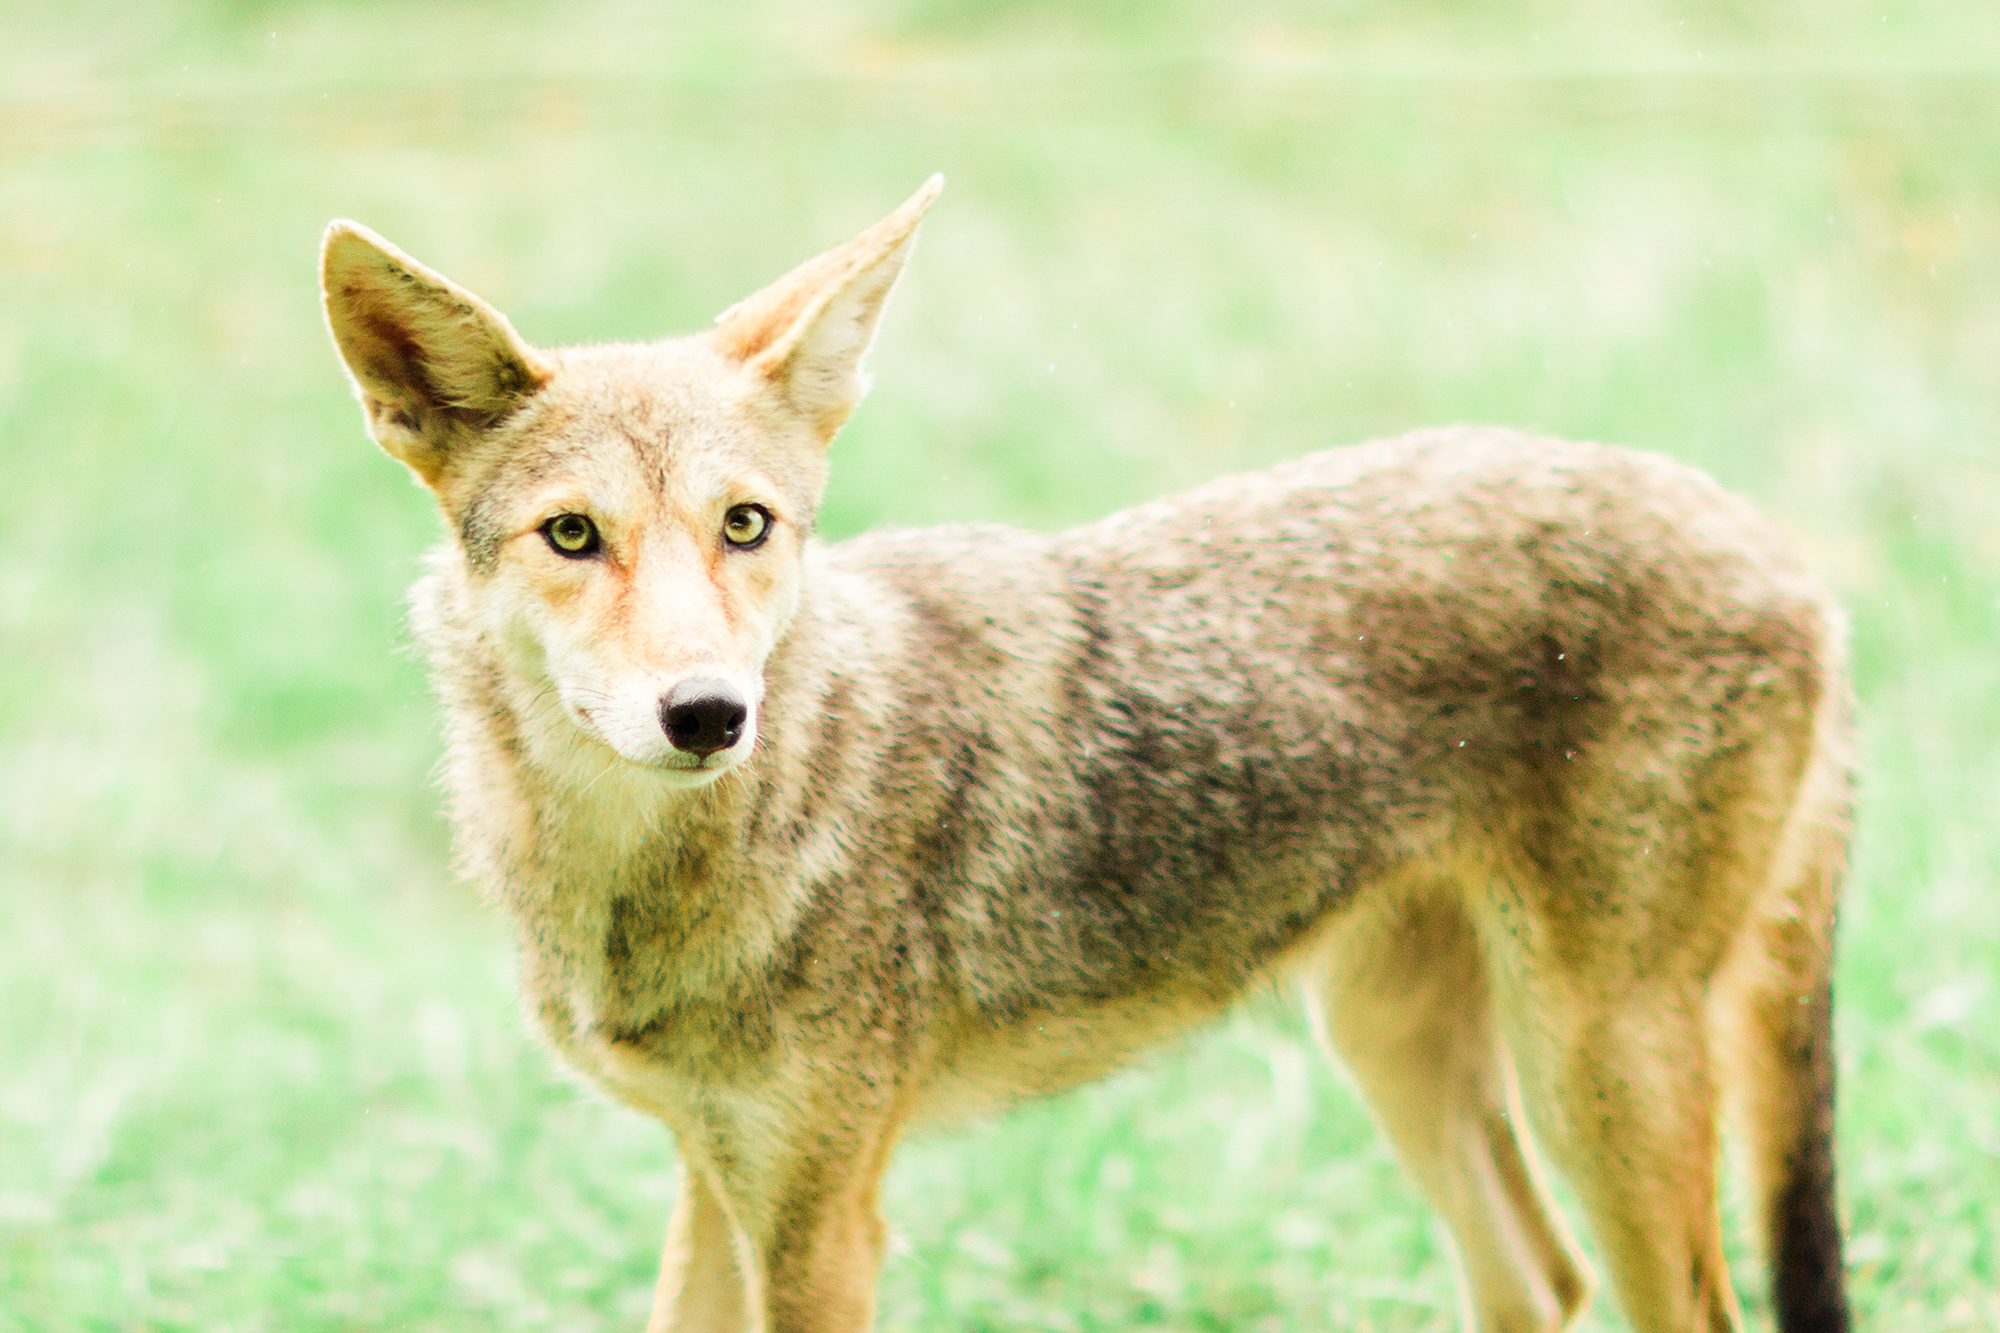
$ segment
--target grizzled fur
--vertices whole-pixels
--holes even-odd
[[[883,1245],[874,1197],[896,1139],[905,1129],[1069,1087],[1219,1012],[1260,982],[1295,977],[1410,1172],[1453,1229],[1466,1281],[1466,1322],[1479,1330],[1557,1330],[1588,1294],[1580,1258],[1546,1203],[1527,1126],[1577,1192],[1631,1319],[1643,1331],[1737,1328],[1715,1206],[1716,1111],[1729,1102],[1744,1125],[1785,1333],[1845,1328],[1831,1155],[1830,946],[1848,808],[1848,730],[1838,615],[1767,522],[1688,468],[1654,456],[1485,429],[1440,430],[1312,456],[1047,536],[985,526],[883,533],[828,547],[810,538],[830,439],[865,386],[859,364],[935,183],[885,222],[743,303],[708,334],[648,346],[536,351],[493,310],[353,224],[335,224],[324,259],[329,319],[379,440],[435,491],[455,532],[416,593],[447,721],[453,808],[465,857],[518,924],[530,1005],[555,1048],[592,1080],[672,1127],[688,1169],[661,1273],[654,1329],[863,1330]],[[692,760],[660,735],[667,691],[696,676],[740,688],[753,717],[745,740]],[[564,556],[546,530],[556,514],[587,514],[604,543],[589,559]],[[740,549],[715,534],[746,503],[769,514],[769,536]]]

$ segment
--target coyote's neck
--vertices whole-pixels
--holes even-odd
[[[775,855],[767,848],[771,795],[803,762],[787,750],[794,660],[813,631],[811,623],[796,623],[771,658],[757,747],[747,761],[704,788],[684,789],[588,740],[555,712],[550,690],[509,692],[506,669],[493,648],[469,633],[429,634],[449,720],[448,781],[462,860],[513,915],[535,966],[568,987],[610,994],[625,989],[614,974],[622,961],[638,960],[670,990],[713,996],[743,987],[783,951],[801,906],[800,858]],[[452,681],[481,682],[473,691],[454,692]]]

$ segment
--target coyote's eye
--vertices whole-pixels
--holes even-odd
[[[541,530],[549,545],[558,553],[567,557],[580,558],[594,554],[600,547],[599,533],[590,519],[581,514],[567,513],[556,516],[543,525]]]
[[[725,517],[723,533],[726,542],[732,547],[739,549],[753,548],[761,544],[767,535],[771,524],[771,516],[767,510],[757,505],[739,505],[730,509]]]

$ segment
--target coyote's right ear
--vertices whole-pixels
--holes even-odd
[[[322,292],[327,324],[358,390],[371,432],[380,445],[435,489],[454,446],[512,413],[548,381],[553,370],[548,361],[520,338],[504,316],[476,296],[420,264],[360,224],[337,220],[327,230],[322,251]]]

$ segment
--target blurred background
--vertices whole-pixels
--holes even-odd
[[[0,1330],[640,1328],[676,1173],[666,1133],[567,1081],[518,1019],[505,926],[452,871],[432,777],[439,741],[400,600],[438,526],[425,496],[368,441],[316,309],[314,255],[328,218],[354,216],[491,300],[541,344],[680,332],[886,212],[936,169],[950,178],[876,348],[877,389],[837,444],[828,529],[977,518],[1057,527],[1223,472],[1414,426],[1473,419],[1659,449],[1709,469],[1783,519],[1852,611],[1867,776],[1839,980],[1844,1198],[1863,1326],[1916,1332],[2000,1328],[2000,431],[2000,16],[1988,0],[1650,4],[1616,0],[1098,0],[752,0],[707,4],[75,2],[0,8]],[[1112,1083],[903,1151],[886,1200],[899,1239],[883,1283],[882,1329],[1450,1330],[1456,1301],[1446,1244],[1287,1004],[1273,998]],[[1739,1282],[1761,1327],[1764,1281],[1739,1245]],[[1625,1327],[1601,1297],[1585,1327]]]

